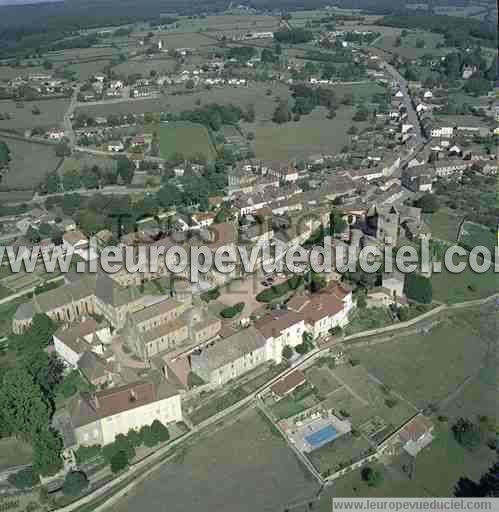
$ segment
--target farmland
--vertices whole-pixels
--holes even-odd
[[[10,149],[12,158],[9,171],[4,176],[0,185],[0,190],[10,188],[24,190],[29,190],[35,188],[41,181],[47,173],[53,171],[60,162],[60,158],[55,155],[54,147],[51,145],[39,144],[26,141],[11,139],[6,139]]]
[[[119,64],[113,67],[113,71],[118,74],[122,74],[126,76],[133,74],[140,74],[148,77],[151,71],[156,71],[160,75],[170,73],[172,72],[175,66],[175,61],[172,59],[155,59],[141,60],[133,59]]]
[[[215,150],[212,143],[207,129],[203,126],[198,124],[186,122],[174,122],[176,123],[161,124],[158,128],[158,134],[160,142],[160,153],[163,158],[168,158],[175,153],[180,153],[186,157],[191,157],[200,153],[206,156],[207,160],[213,160],[215,156]]]
[[[400,46],[395,45],[398,35],[394,34],[390,35],[385,35],[375,42],[376,47],[385,51],[396,54],[402,57],[409,58],[419,58],[426,54],[434,55],[438,56],[447,53],[450,49],[438,48],[437,45],[443,42],[443,35],[422,31],[410,31],[406,37],[402,38]],[[425,45],[421,48],[416,47],[417,40],[424,40]]]
[[[64,98],[60,99],[49,99],[38,101],[19,103],[9,100],[0,100],[0,112],[4,115],[8,113],[11,119],[4,120],[0,120],[0,130],[5,130],[14,131],[23,136],[25,130],[35,128],[33,127],[49,128],[58,126],[62,121],[69,104],[69,99]],[[39,108],[39,114],[34,114],[33,109]]]
[[[286,503],[301,502],[311,498],[317,492],[317,486],[310,478],[281,437],[273,433],[267,423],[254,409],[250,409],[232,423],[225,425],[215,433],[201,440],[191,447],[176,461],[163,465],[156,473],[140,484],[121,502],[114,507],[114,512],[149,509],[160,511],[168,501],[168,511],[179,512],[197,509],[202,504],[203,509],[209,511],[231,511],[246,512],[263,511],[273,512],[286,506]]]
[[[284,161],[305,158],[312,154],[332,154],[339,151],[349,141],[348,128],[352,125],[353,108],[342,107],[338,109],[335,119],[328,119],[326,111],[317,109],[309,115],[303,117],[297,122],[293,122],[278,126],[270,121],[258,121],[254,123],[244,125],[246,130],[255,133],[254,149],[258,158],[273,160],[279,159]]]
[[[226,86],[213,88],[209,90],[197,91],[181,94],[170,94],[164,95],[157,99],[145,99],[127,103],[123,102],[105,105],[80,106],[77,113],[82,112],[94,117],[112,114],[131,113],[140,114],[138,113],[166,111],[174,114],[178,114],[185,110],[193,109],[199,100],[204,104],[215,103],[225,104],[232,103],[246,109],[249,103],[255,105],[257,119],[264,120],[270,120],[276,104],[276,98],[289,98],[289,89],[281,84],[269,86],[255,85],[244,87],[234,87]],[[271,94],[266,94],[269,89]]]
[[[111,158],[85,153],[80,153],[76,152],[70,157],[65,157],[62,163],[58,170],[61,175],[66,172],[76,170],[80,171],[86,168],[90,168],[96,165],[103,170],[115,170],[117,166],[117,162]]]

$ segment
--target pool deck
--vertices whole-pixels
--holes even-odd
[[[294,424],[288,423],[287,428],[284,428],[291,443],[295,445],[301,452],[308,453],[326,444],[351,431],[351,425],[349,421],[341,420],[331,413],[327,416],[319,416],[303,422],[297,422]],[[334,436],[327,436],[313,444],[307,441],[313,435],[331,426],[335,431]]]

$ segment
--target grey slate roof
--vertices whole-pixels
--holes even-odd
[[[235,361],[243,356],[261,348],[265,345],[265,338],[258,330],[253,327],[249,327],[240,331],[225,339],[217,340],[213,345],[206,348],[198,355],[193,355],[190,357],[196,357],[204,361],[204,365],[211,370],[215,370]]]

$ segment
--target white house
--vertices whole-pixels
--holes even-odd
[[[395,95],[396,98],[403,98],[404,96],[403,92],[400,89]]]
[[[65,134],[65,131],[61,128],[51,128],[47,133],[49,140],[58,141],[59,141],[64,138]]]
[[[110,152],[120,152],[124,150],[124,146],[122,142],[120,141],[109,141],[107,145],[107,150]]]
[[[146,425],[151,425],[156,419],[165,425],[182,420],[181,402],[179,392],[165,378],[155,382],[141,381],[114,388],[107,389],[91,394],[79,393],[73,397],[67,407],[77,445],[105,445],[113,442],[118,434],[126,434],[131,430],[137,430]]]
[[[308,330],[315,339],[327,336],[330,330],[336,327],[342,327],[346,325],[348,321],[348,315],[354,305],[351,291],[347,290],[335,282],[318,293],[311,295],[299,295],[292,298],[288,301],[287,307],[293,311],[303,316]]]
[[[303,335],[306,331],[305,321],[303,316],[293,311],[273,310],[268,313],[263,317],[255,322],[255,327],[261,334],[265,340],[266,346],[266,359],[275,361],[277,363],[282,362],[282,351],[285,346],[295,347],[303,342]]]
[[[453,127],[436,127],[431,129],[431,135],[432,137],[443,138],[452,138],[454,130]]]
[[[89,242],[88,238],[79,230],[74,230],[65,232],[63,236],[63,247],[66,251],[71,253],[79,250],[88,248]]]
[[[433,93],[429,90],[427,90],[424,94],[424,96],[423,94],[424,99],[432,99],[433,97]]]

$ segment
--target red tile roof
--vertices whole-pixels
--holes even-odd
[[[306,378],[304,373],[298,369],[289,374],[285,377],[271,386],[271,391],[279,396],[283,397],[288,394],[292,391],[297,387],[306,382]]]
[[[429,418],[420,414],[418,414],[403,426],[399,432],[399,436],[402,441],[407,442],[411,440],[413,441],[417,441],[424,435],[429,432],[433,429],[433,424]]]

